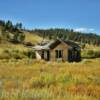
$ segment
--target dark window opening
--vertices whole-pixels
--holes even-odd
[[[44,59],[44,51],[42,51],[42,59]]]
[[[62,58],[63,54],[63,50],[58,50],[54,51],[56,52],[56,58]]]
[[[42,51],[42,55],[41,53],[42,59],[49,61],[50,59],[50,53],[47,49],[47,51]]]

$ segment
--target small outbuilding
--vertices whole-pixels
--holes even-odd
[[[41,59],[48,61],[67,61],[71,62],[75,61],[77,62],[81,60],[81,48],[77,43],[67,40],[62,40],[58,39],[56,40],[50,41],[46,43],[42,43],[37,45],[33,47],[33,51],[34,50],[36,55],[36,59],[40,60]]]

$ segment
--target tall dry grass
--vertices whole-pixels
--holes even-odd
[[[4,60],[0,60],[0,100],[99,100],[100,98],[100,59],[96,59],[92,60],[93,59],[83,60],[82,62],[78,63],[72,62],[74,63],[53,62],[37,61],[30,59],[21,59],[23,60],[9,59],[10,60],[2,59]]]

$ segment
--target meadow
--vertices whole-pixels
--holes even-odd
[[[28,48],[22,44],[16,44],[16,45],[6,41],[0,43],[0,100],[100,100],[100,51],[100,47],[87,45],[83,51],[82,49],[82,57],[83,57],[82,61],[77,63],[75,62],[71,63],[65,62],[52,62],[38,61],[34,59],[33,59],[31,55],[33,54],[32,49]],[[37,43],[37,41],[41,41],[43,39],[39,37],[40,36],[29,34],[31,33],[27,33],[26,36],[25,42],[30,42],[33,44]]]
[[[0,100],[100,100],[100,59],[91,59],[85,60],[85,58],[82,62],[78,63],[72,62],[74,63],[62,62],[52,62],[38,61],[31,59],[16,60],[14,59],[7,60],[3,59],[4,60],[0,60]]]

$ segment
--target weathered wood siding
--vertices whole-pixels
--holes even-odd
[[[59,45],[52,50],[50,50],[50,60],[52,61],[56,61],[57,59],[56,60],[56,55],[55,50],[60,50],[58,49],[63,50],[63,55],[62,60],[65,61],[67,60],[68,56],[68,50],[69,46],[64,43],[61,42]]]

